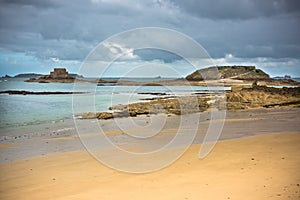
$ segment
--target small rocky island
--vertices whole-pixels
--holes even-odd
[[[42,76],[43,76],[43,74],[31,73],[21,73],[23,74],[18,74],[13,77],[14,78],[36,78],[36,79]]]
[[[200,81],[207,80],[226,79],[249,80],[269,80],[271,79],[269,75],[260,69],[258,69],[254,66],[212,66],[214,67],[210,67],[198,70],[187,76],[186,79],[190,81]]]
[[[53,82],[66,83],[70,83],[75,81],[75,78],[69,74],[65,68],[54,68],[54,71],[49,74],[50,75],[45,75],[38,78],[29,78],[31,79],[24,81],[27,82],[31,82],[48,83]]]

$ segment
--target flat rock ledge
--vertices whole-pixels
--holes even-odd
[[[197,95],[181,97],[166,97],[164,98],[158,97],[147,102],[140,102],[127,105],[121,105],[113,106],[108,109],[113,111],[111,112],[95,112],[83,113],[76,116],[77,118],[86,119],[108,119],[124,117],[134,117],[138,115],[146,115],[164,113],[169,115],[171,114],[180,115],[205,111],[212,107],[222,110],[226,109],[229,110],[237,110],[262,107],[266,108],[279,106],[300,107],[300,87],[290,88],[274,88],[270,87],[253,85],[252,88],[241,88],[237,89],[235,88],[231,91],[226,93],[226,98],[224,97],[216,96],[212,98],[208,98],[204,95]]]
[[[163,99],[159,98],[148,102],[143,102],[135,103],[127,105],[120,105],[114,106],[109,108],[109,110],[113,110],[113,112],[93,112],[83,113],[75,116],[78,118],[85,119],[108,119],[126,117],[135,117],[139,115],[146,115],[164,113],[169,115],[173,114],[174,115],[179,115],[191,113],[202,112],[209,108],[208,100],[207,98],[203,98],[199,96],[186,96],[188,97],[169,98]]]
[[[18,95],[54,95],[71,94],[83,94],[87,92],[36,92],[21,90],[7,90],[5,91],[0,91],[0,94]]]

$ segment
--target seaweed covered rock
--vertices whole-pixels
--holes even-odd
[[[281,88],[268,87],[264,86],[256,86],[252,88],[244,88],[240,90],[231,91],[226,94],[227,100],[227,109],[232,110],[244,109],[258,107],[265,107],[278,106],[283,105],[281,106],[287,105],[300,106],[300,87],[290,88],[285,87]]]

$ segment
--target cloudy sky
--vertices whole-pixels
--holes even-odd
[[[294,0],[167,0],[63,0],[0,0],[0,75],[12,75],[29,72],[48,73],[53,67],[65,67],[71,72],[78,72],[84,60],[93,49],[101,42],[112,36],[121,32],[136,28],[149,27],[160,27],[178,31],[194,39],[207,51],[215,65],[239,64],[246,65],[255,65],[273,76],[288,74],[300,77],[300,0]],[[131,67],[131,63],[143,63],[159,65],[184,66],[179,57],[175,55],[158,51],[144,50],[128,51],[132,48],[114,44],[114,50],[123,53],[127,53],[125,61],[117,62],[115,69],[110,71],[108,76],[119,76],[118,68]],[[182,75],[192,72],[182,67]],[[177,44],[177,41],[170,39],[170,43]]]

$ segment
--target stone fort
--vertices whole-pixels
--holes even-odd
[[[55,79],[65,79],[70,78],[70,76],[66,70],[65,68],[54,68],[54,71],[52,72],[50,72],[50,78]]]

